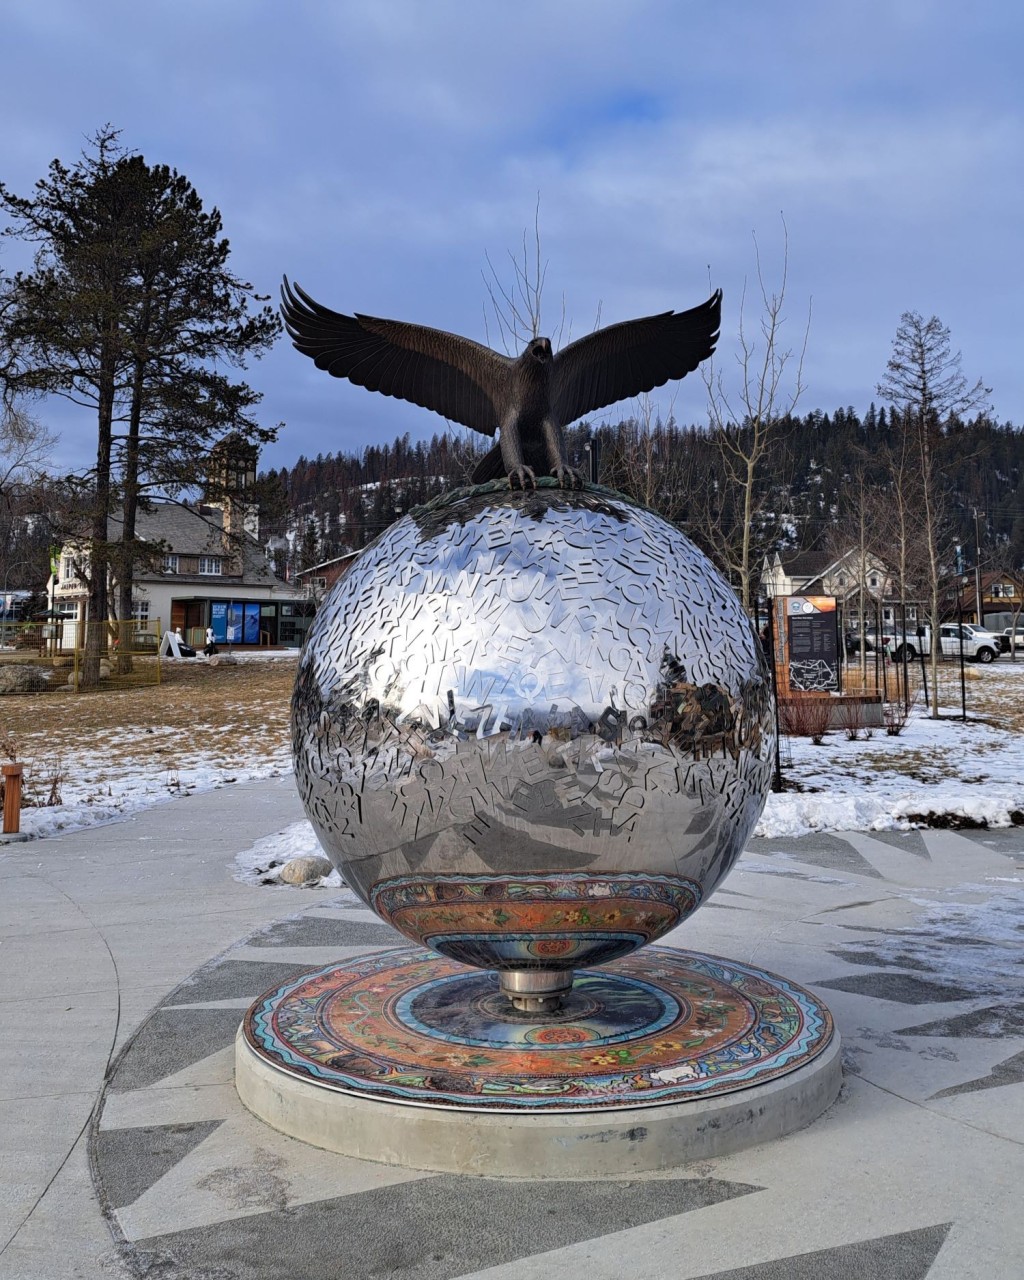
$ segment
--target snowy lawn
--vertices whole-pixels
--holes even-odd
[[[75,695],[69,691],[0,697],[0,746],[10,742],[26,765],[21,831],[37,836],[46,836],[114,820],[177,797],[238,782],[281,775],[291,770],[288,724],[289,701],[298,653],[293,651],[239,655],[234,662],[211,665],[200,659],[164,663],[162,685]]]
[[[183,794],[289,772],[288,711],[296,654],[254,655],[234,664],[213,667],[198,660],[167,664],[161,688],[125,690],[106,695],[43,694],[0,697],[0,739],[13,739],[29,768],[21,829],[38,837],[113,820]],[[943,719],[933,722],[917,707],[901,737],[890,737],[877,728],[870,739],[850,742],[841,730],[831,731],[819,747],[806,739],[784,738],[781,747],[786,791],[770,795],[756,835],[793,836],[813,831],[900,829],[923,823],[1001,826],[1024,822],[1024,664],[1002,660],[988,668],[971,667],[967,724],[958,720],[959,677],[952,667],[943,671]],[[309,824],[300,823],[240,856],[240,873],[256,881],[289,857],[318,850]]]
[[[1024,662],[1003,660],[987,667],[970,666],[967,675],[968,721],[961,721],[959,671],[953,663],[940,671],[941,719],[934,720],[918,705],[900,736],[889,737],[882,728],[873,730],[871,739],[850,741],[842,730],[831,730],[819,746],[807,738],[783,737],[780,745],[785,791],[770,795],[755,834],[769,837],[802,835],[812,831],[905,829],[920,825],[1004,827],[1024,823]]]

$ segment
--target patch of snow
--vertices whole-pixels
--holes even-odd
[[[280,884],[278,873],[283,865],[293,858],[309,856],[326,856],[309,822],[303,819],[291,824],[279,832],[263,838],[235,856],[234,878],[243,883],[254,885]],[[336,869],[321,878],[314,887],[343,888],[344,882]]]
[[[790,758],[783,770],[784,782],[800,789],[770,794],[754,834],[766,837],[796,837],[818,831],[855,830],[906,830],[923,825],[962,824],[1000,829],[1019,823],[1024,812],[1024,736],[977,720],[959,721],[953,709],[943,710],[944,719],[934,720],[917,707],[900,736],[892,737],[876,727],[870,740],[849,741],[840,730],[830,732],[818,747],[805,738],[784,738]],[[1007,697],[1019,698],[1017,670],[1007,664],[992,675],[1005,680]]]
[[[282,776],[292,771],[291,753],[286,743],[266,751],[255,741],[233,753],[230,765],[212,757],[205,759],[200,746],[179,757],[175,764],[158,770],[136,763],[135,768],[113,768],[100,779],[79,760],[65,760],[60,788],[62,802],[58,805],[22,808],[21,831],[36,837],[51,836],[122,819],[140,811],[185,795],[212,790],[234,783]],[[131,732],[104,737],[102,746],[116,748],[116,737],[131,738]],[[116,759],[119,753],[112,749],[111,757]]]
[[[983,901],[940,903],[924,900],[919,903],[924,909],[912,927],[890,933],[871,941],[853,941],[846,945],[851,952],[864,951],[866,961],[882,963],[962,985],[974,996],[1012,998],[1012,989],[1006,984],[1020,982],[1021,896],[1000,897],[978,885],[960,885],[946,891],[959,897],[975,891],[985,895]]]
[[[786,740],[785,782],[795,789],[770,795],[754,835],[791,838],[815,832],[905,830],[924,824],[963,823],[1002,829],[1020,822],[1024,809],[1024,735],[983,723],[946,718],[934,721],[917,708],[899,738],[875,729],[871,740],[850,742],[841,731],[830,732],[819,747],[800,737]],[[258,732],[243,697],[224,709],[237,723],[197,723],[188,745],[180,748],[178,731],[156,727],[146,732],[167,741],[166,768],[138,758],[133,748],[140,730],[127,728],[95,738],[75,758],[65,758],[60,805],[22,809],[21,829],[31,836],[47,836],[117,820],[177,796],[292,773],[292,761],[286,731]],[[1007,703],[1024,695],[1024,663],[1003,663],[984,672],[984,677]],[[308,824],[299,824],[280,835],[291,856],[319,850]],[[239,662],[296,661],[296,650],[232,654]],[[46,765],[42,761],[36,792],[46,794]],[[256,863],[278,855],[260,848]]]
[[[224,642],[218,642],[218,656],[222,658],[229,657],[239,663],[251,663],[267,661],[288,661],[297,662],[299,652],[298,648],[274,649],[240,650],[236,649]],[[208,661],[200,650],[194,659],[184,659],[181,661],[194,661],[203,662]]]

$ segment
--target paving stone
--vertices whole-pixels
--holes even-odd
[[[889,972],[878,971],[867,974],[847,976],[814,984],[819,987],[867,996],[876,999],[909,1004],[922,1004],[968,1000],[977,997],[977,991],[953,985],[926,981],[922,979],[895,971]]]
[[[886,1236],[835,1248],[815,1251],[748,1267],[707,1274],[698,1280],[924,1280],[944,1243],[951,1224],[947,1224]]]
[[[320,946],[405,945],[408,941],[395,930],[382,922],[372,923],[360,920],[330,919],[319,916],[308,915],[297,918],[281,921],[269,929],[248,939],[246,945],[250,947],[297,946]]]
[[[328,1276],[356,1280],[445,1280],[560,1247],[694,1211],[757,1191],[757,1187],[710,1178],[653,1180],[645,1182],[521,1182],[442,1176],[248,1217],[137,1242],[131,1255],[139,1273],[158,1275],[161,1280],[192,1280],[214,1264],[221,1269],[208,1274],[239,1280],[325,1280]]]
[[[161,1126],[99,1131],[96,1138],[95,1156],[105,1197],[111,1207],[120,1208],[133,1202],[179,1161],[221,1125],[222,1121],[205,1121]]]

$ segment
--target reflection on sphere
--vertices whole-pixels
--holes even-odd
[[[759,643],[734,593],[705,557],[674,526],[616,494],[590,487],[581,491],[463,491],[402,518],[365,551],[322,603],[301,656],[292,713],[296,777],[307,813],[330,860],[364,901],[406,935],[464,963],[537,979],[616,958],[665,934],[695,910],[733,866],[763,806],[771,774],[775,734],[769,677]]]

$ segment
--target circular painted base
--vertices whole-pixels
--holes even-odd
[[[266,993],[251,1006],[242,1025],[248,1071],[251,1059],[314,1089],[409,1106],[504,1113],[588,1113],[692,1103],[755,1088],[805,1068],[828,1049],[834,1035],[830,1012],[813,995],[787,980],[734,961],[652,945],[605,966],[581,971],[561,1010],[545,1015],[519,1013],[500,991],[498,973],[470,969],[420,948],[389,949],[306,974]]]

